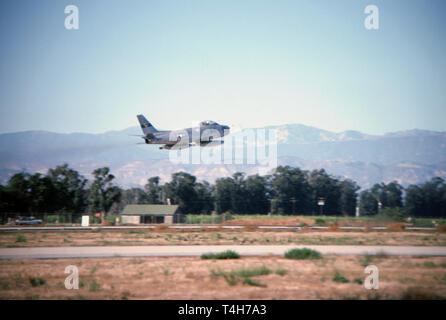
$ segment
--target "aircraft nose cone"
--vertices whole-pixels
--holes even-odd
[[[225,134],[229,134],[230,130],[230,127],[226,125],[224,125],[223,128]]]

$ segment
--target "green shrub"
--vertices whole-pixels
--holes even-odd
[[[201,259],[236,259],[240,258],[240,256],[237,252],[230,250],[225,251],[220,253],[206,253],[201,255]]]
[[[242,277],[244,278],[256,276],[267,275],[271,273],[271,270],[264,266],[261,267],[253,268],[244,268],[235,270],[230,273],[234,275],[235,276]]]
[[[212,276],[218,276],[216,277],[222,276],[225,280],[230,286],[233,286],[237,284],[239,280],[234,274],[230,274],[226,272],[220,271],[216,271],[212,270],[211,273]]]
[[[301,249],[292,249],[286,252],[284,256],[285,258],[292,259],[319,259],[323,256],[317,251],[307,248],[303,248]]]
[[[127,234],[145,234],[145,231],[143,230],[130,230],[125,233]]]
[[[423,264],[424,267],[429,268],[436,268],[437,266],[434,262],[430,261],[425,261]]]
[[[116,223],[116,218],[120,216],[113,215],[115,216],[105,216],[104,219],[108,225],[115,225]]]
[[[46,280],[43,278],[39,277],[35,278],[36,277],[30,277],[29,280],[32,286],[32,287],[36,287],[39,286],[44,285],[46,284]]]
[[[225,212],[221,214],[222,218],[223,221],[222,222],[229,220],[232,220],[233,218],[232,214],[229,212]]]
[[[96,279],[93,279],[90,283],[89,291],[91,292],[95,292],[100,290],[100,285],[97,281]]]
[[[432,227],[434,226],[431,219],[413,218],[412,221],[411,221],[414,227]]]
[[[315,220],[315,224],[318,225],[325,225],[326,223],[326,221],[325,220],[320,218],[316,218]]]
[[[27,238],[23,235],[21,234],[17,234],[16,239],[15,243],[16,242],[27,242]]]
[[[281,276],[285,275],[288,271],[285,269],[280,268],[276,270],[275,273],[276,274]]]
[[[236,269],[230,272],[231,273],[220,271],[216,271],[212,270],[211,273],[212,276],[220,276],[224,278],[229,285],[233,286],[242,281],[243,284],[262,287],[266,287],[266,285],[255,281],[251,279],[251,277],[258,276],[267,275],[271,273],[271,270],[264,266],[261,267]]]
[[[57,215],[49,215],[45,217],[45,221],[43,222],[47,223],[51,223],[54,224],[55,222],[59,220],[59,216]]]
[[[341,275],[340,275],[337,271],[332,279],[335,282],[344,283],[348,283],[349,281],[348,279]]]
[[[373,260],[373,256],[369,255],[370,254],[365,254],[361,259],[361,265],[365,267],[371,264]]]
[[[380,213],[375,216],[378,221],[388,221],[401,222],[405,221],[404,211],[403,208],[397,207],[393,207],[395,208],[385,208],[380,211]]]
[[[250,286],[266,287],[266,284],[261,283],[256,281],[249,278],[245,278],[243,282],[243,284],[252,285]]]
[[[362,285],[364,282],[364,278],[360,277],[361,278],[356,278],[352,281],[355,283]]]

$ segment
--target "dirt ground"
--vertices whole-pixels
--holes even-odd
[[[289,218],[279,218],[269,219],[265,218],[261,219],[257,218],[246,218],[232,219],[224,222],[222,225],[257,225],[280,226],[295,226],[303,224],[314,225],[314,219],[304,218],[291,217]]]
[[[144,230],[116,231],[89,231],[67,232],[32,232],[12,233],[0,232],[0,247],[35,247],[68,246],[149,245],[218,245],[245,244],[250,245],[263,244],[301,244],[358,245],[411,245],[442,246],[446,245],[446,232],[393,231],[375,231],[371,232],[359,231],[315,231],[311,230],[303,231],[255,231],[237,230],[231,231],[224,229],[219,231],[178,231],[166,230],[162,231]]]
[[[82,259],[26,260],[0,260],[0,299],[208,299],[398,299],[422,298],[435,299],[446,299],[446,258],[436,257],[416,258],[412,257],[368,256],[325,256],[318,260],[291,260],[280,257],[244,257],[232,260],[203,260],[197,257],[97,258]],[[379,290],[369,290],[364,287],[364,267],[371,264],[376,265],[379,269]],[[74,265],[79,269],[80,288],[71,290],[65,289],[64,282],[67,275],[63,272],[68,265]],[[264,275],[251,276],[249,281],[244,281],[245,278],[229,277],[231,272],[239,274],[252,270],[267,270]]]

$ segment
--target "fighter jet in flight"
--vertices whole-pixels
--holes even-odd
[[[223,144],[224,140],[213,140],[216,139],[221,138],[229,133],[230,129],[228,125],[221,125],[213,121],[202,121],[199,126],[180,130],[158,130],[141,114],[136,116],[137,117],[143,133],[145,135],[139,136],[145,140],[145,144],[161,144],[160,149],[174,150],[178,150],[198,145],[202,147],[209,146],[217,146]]]

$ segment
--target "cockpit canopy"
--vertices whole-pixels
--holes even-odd
[[[217,125],[219,124],[213,121],[207,120],[205,121],[200,122],[200,126],[206,126]]]

